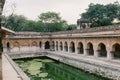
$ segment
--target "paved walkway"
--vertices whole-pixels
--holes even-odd
[[[2,66],[3,78],[3,80],[21,80],[19,77],[19,76],[15,70],[13,68],[7,59],[3,54],[2,57],[2,64],[3,62]]]
[[[61,55],[71,58],[74,58],[80,60],[88,61],[89,62],[93,62],[101,64],[104,64],[109,66],[113,66],[117,68],[120,68],[120,61],[119,63],[120,60],[111,60],[113,61],[108,60],[105,58],[96,58],[92,56],[85,56],[81,54],[79,54],[71,53],[63,52],[59,51],[61,52],[57,51],[52,52],[54,51],[48,51],[46,52],[50,53],[48,52]]]

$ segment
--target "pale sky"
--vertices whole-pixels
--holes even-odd
[[[80,14],[86,11],[84,10],[87,9],[89,4],[91,3],[95,3],[96,5],[96,3],[103,4],[114,3],[112,2],[118,1],[120,4],[120,0],[6,0],[6,2],[4,10],[3,15],[7,15],[11,13],[11,4],[15,4],[16,8],[15,7],[15,11],[14,13],[19,15],[23,15],[27,17],[29,19],[34,20],[38,20],[38,15],[44,12],[51,11],[53,11],[57,13],[60,13],[60,17],[63,17],[61,18],[65,20],[69,23],[72,24],[76,24],[76,20],[80,18]]]

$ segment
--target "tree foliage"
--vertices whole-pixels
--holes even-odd
[[[89,19],[92,23],[91,26],[93,27],[102,26],[111,25],[113,20],[116,18],[118,18],[120,21],[120,4],[117,2],[112,3],[114,4],[101,5],[103,4],[95,4],[91,3],[89,6],[89,7],[86,11],[86,12],[81,14],[81,17],[85,19]]]
[[[60,31],[64,30],[65,25],[67,25],[66,21],[61,19],[61,18],[58,13],[52,12],[48,12],[40,14],[39,18],[39,22],[40,21],[44,23],[44,28],[45,26],[44,31],[47,32],[53,32]]]
[[[38,21],[29,20],[25,17],[22,15],[15,15],[15,14],[5,17],[7,16],[3,16],[2,19],[2,20],[4,24],[1,24],[4,26],[9,29],[16,31],[27,31],[42,32],[53,32],[62,31],[75,29],[75,24],[73,28],[70,24],[69,26],[66,21],[61,19],[61,18],[58,13],[52,12],[46,12],[48,13],[44,13],[40,14],[39,19]],[[67,29],[70,27],[72,29]]]

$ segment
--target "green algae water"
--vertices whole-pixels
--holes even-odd
[[[15,61],[19,66],[31,79],[32,80],[109,80],[102,77],[97,76],[90,74],[78,69],[62,63],[58,62],[48,58],[34,58],[32,59],[27,59],[15,60]]]

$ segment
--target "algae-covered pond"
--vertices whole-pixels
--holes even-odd
[[[83,71],[70,66],[59,62],[53,60],[45,57],[43,58],[38,58],[28,59],[14,60],[19,66],[31,79],[32,80],[109,80],[101,77],[100,77],[87,73]]]

